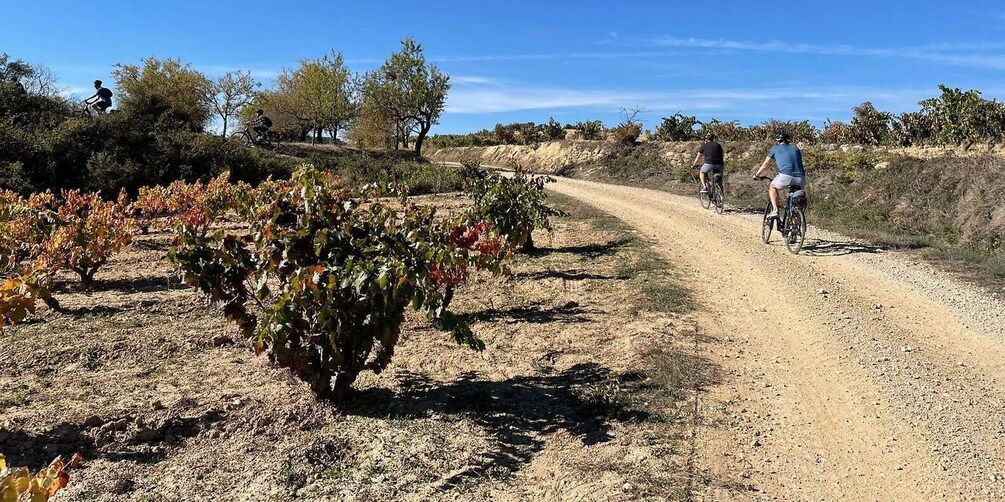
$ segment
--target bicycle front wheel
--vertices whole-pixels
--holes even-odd
[[[771,213],[772,209],[770,202],[766,205],[766,207],[763,213],[762,228],[762,236],[761,234],[762,241],[767,245],[770,241],[771,233],[772,233],[775,222],[767,217]]]
[[[790,220],[787,224],[788,230],[786,240],[786,246],[789,251],[794,254],[799,254],[804,242],[807,226],[803,210],[799,209],[795,209],[791,215]]]
[[[701,190],[700,180],[697,184],[698,188],[698,197],[701,205],[704,209],[708,209],[711,205],[712,199],[710,190],[703,192]]]

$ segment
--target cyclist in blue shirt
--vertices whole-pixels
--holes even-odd
[[[791,138],[787,132],[780,132],[775,135],[776,146],[772,147],[764,161],[754,176],[755,179],[759,178],[763,172],[769,168],[772,161],[777,165],[778,173],[769,186],[769,197],[774,210],[767,218],[778,218],[779,190],[789,186],[805,187],[805,173],[800,149],[790,144]]]

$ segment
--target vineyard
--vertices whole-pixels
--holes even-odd
[[[20,323],[37,312],[39,302],[59,311],[60,307],[51,290],[56,276],[63,271],[76,273],[84,289],[93,284],[97,271],[132,241],[133,233],[172,228],[176,239],[168,254],[187,284],[204,293],[254,343],[255,349],[308,382],[319,396],[344,399],[361,370],[381,371],[390,363],[407,307],[422,312],[434,326],[452,333],[456,341],[480,350],[484,346],[449,308],[454,288],[468,280],[472,272],[483,270],[503,275],[507,258],[517,249],[530,249],[533,228],[547,228],[550,211],[542,196],[546,179],[518,173],[513,179],[467,167],[473,179],[468,185],[475,203],[467,213],[439,219],[434,207],[419,207],[409,200],[404,187],[369,185],[350,187],[337,177],[305,165],[288,181],[268,181],[254,188],[244,183],[230,184],[224,175],[205,183],[176,182],[167,187],[143,188],[132,202],[123,191],[117,201],[103,201],[99,195],[66,190],[58,196],[45,192],[22,198],[11,192],[0,193],[0,223],[7,238],[3,244],[3,287],[0,299],[0,327]],[[238,233],[214,227],[230,214],[249,226]]]
[[[652,455],[617,461],[624,448],[673,448],[682,391],[664,392],[660,362],[685,357],[668,351],[646,352],[666,328],[634,326],[624,333],[634,341],[613,350],[599,350],[628,318],[644,315],[646,325],[669,322],[657,311],[680,308],[637,298],[641,285],[657,280],[664,264],[615,221],[561,199],[545,205],[542,178],[467,171],[464,194],[402,198],[402,186],[347,186],[334,176],[305,167],[287,181],[267,182],[255,187],[218,180],[143,189],[137,199],[102,202],[103,212],[79,212],[82,218],[120,219],[130,243],[102,242],[104,262],[86,286],[75,271],[51,258],[46,246],[20,251],[7,279],[34,285],[19,301],[22,314],[6,318],[4,357],[21,354],[0,387],[7,410],[0,439],[10,457],[31,466],[78,451],[91,461],[64,488],[70,500],[141,499],[144,493],[190,493],[196,500],[216,493],[280,495],[297,491],[309,499],[363,492],[372,496],[457,490],[487,496],[486,489],[530,494],[556,483],[541,462],[568,466],[567,484],[579,491],[598,486],[592,475],[615,466],[620,474],[601,476],[604,489],[655,493],[682,488],[677,456],[667,456],[635,475],[631,466],[658,461]],[[10,196],[5,207],[47,242],[65,225],[59,210],[73,194],[47,196],[45,205]],[[224,484],[245,467],[230,452],[242,450],[278,459],[238,488]],[[540,480],[529,484],[513,483],[522,470]],[[206,304],[178,283],[178,277],[198,289]],[[61,344],[42,353],[32,347],[59,339]],[[183,479],[203,477],[201,486],[186,486]],[[630,375],[649,367],[654,379]],[[448,337],[431,337],[432,329],[450,332]],[[482,351],[450,348],[458,342]],[[526,236],[537,233],[532,251]]]

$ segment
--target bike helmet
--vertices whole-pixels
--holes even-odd
[[[103,84],[104,83],[100,80],[95,80],[93,84],[97,87],[101,87]]]
[[[715,134],[710,132],[706,134],[705,133],[704,139],[707,141],[714,141],[716,138]]]
[[[787,143],[791,141],[791,136],[786,132],[779,132],[774,135],[775,142],[780,143]]]

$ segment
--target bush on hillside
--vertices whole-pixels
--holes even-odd
[[[678,112],[669,117],[664,117],[654,132],[654,139],[658,141],[670,142],[683,141],[689,141],[697,139],[697,132],[695,128],[700,124],[699,120],[694,116],[689,116]]]

